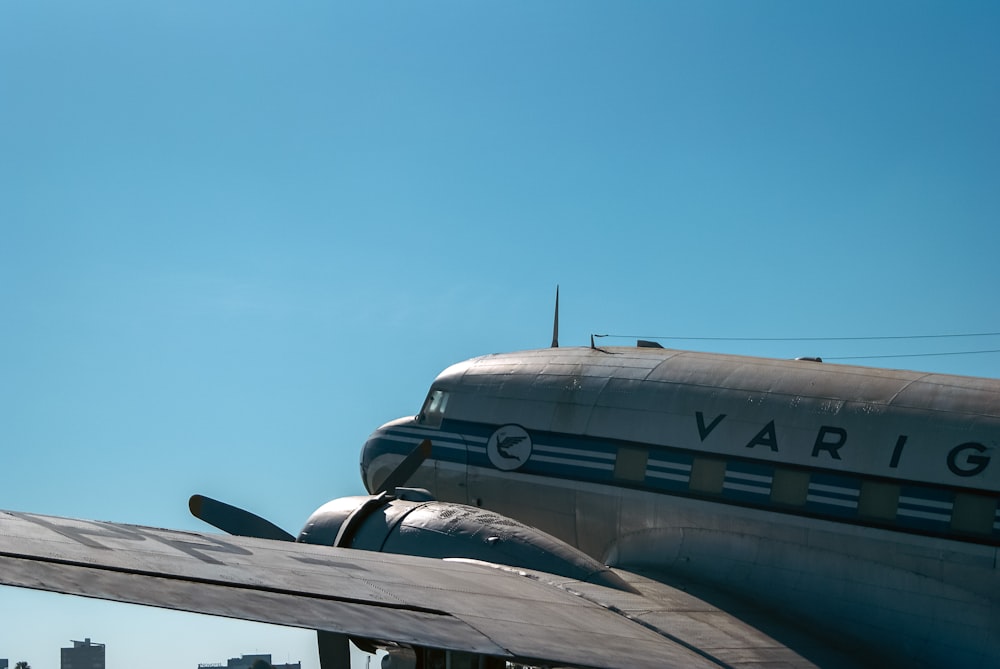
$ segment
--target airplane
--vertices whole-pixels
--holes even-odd
[[[297,537],[249,512],[197,494],[189,502],[193,514],[231,537],[0,511],[0,584],[316,629],[323,669],[350,667],[350,645],[370,653],[383,650],[385,667],[723,667],[995,667],[1000,659],[1000,457],[1000,380],[830,364],[816,359],[780,360],[668,349],[644,340],[631,347],[558,346],[558,296],[552,347],[473,358],[447,368],[432,383],[418,414],[381,425],[363,445],[359,469],[368,495],[336,499],[315,510]]]

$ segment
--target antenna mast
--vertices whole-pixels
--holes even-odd
[[[559,347],[558,338],[559,314],[559,287],[557,283],[555,306],[553,330],[553,334],[551,346],[553,348]]]

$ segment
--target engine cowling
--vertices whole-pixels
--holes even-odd
[[[491,511],[465,505],[436,501],[425,491],[397,490],[395,494],[382,493],[378,495],[339,498],[323,505],[311,515],[297,538],[299,542],[364,550],[436,558],[464,558],[545,572],[626,591],[633,589],[606,566],[564,542],[542,531]]]

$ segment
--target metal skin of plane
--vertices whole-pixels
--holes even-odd
[[[775,612],[858,661],[876,666],[979,667],[1000,664],[1000,461],[1000,380],[646,348],[592,348],[546,349],[480,357],[448,368],[434,381],[420,415],[387,423],[373,434],[364,449],[360,468],[371,491],[413,443],[430,439],[435,452],[410,481],[433,492],[437,499],[482,507],[542,529],[613,568],[710,585]]]
[[[337,499],[315,511],[297,537],[246,511],[198,495],[190,500],[191,512],[232,537],[0,511],[0,584],[316,629],[324,669],[350,666],[348,640],[366,651],[387,650],[386,667],[496,668],[509,662],[544,667],[994,667],[1000,658],[999,463],[1000,381],[994,380],[637,347],[600,349],[592,347],[546,349],[480,357],[452,366],[436,377],[419,414],[378,427],[361,450],[361,474],[370,495]]]

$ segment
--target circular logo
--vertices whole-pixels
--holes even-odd
[[[501,427],[494,432],[487,443],[487,454],[491,462],[496,468],[508,471],[517,469],[526,463],[532,453],[532,445],[530,437],[524,429],[517,425],[510,424]]]

